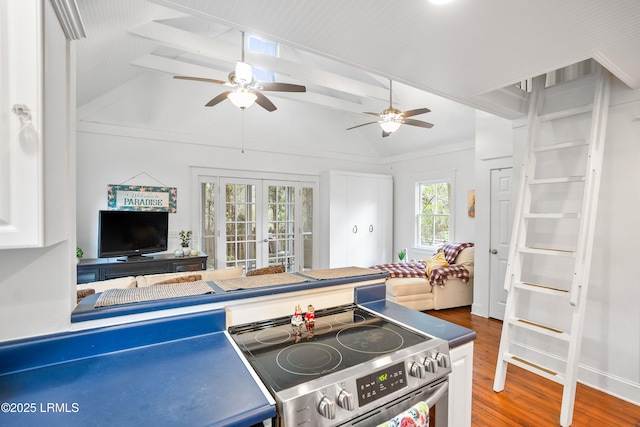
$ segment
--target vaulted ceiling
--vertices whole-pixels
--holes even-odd
[[[606,2],[599,0],[455,0],[439,7],[424,0],[393,2],[378,0],[272,0],[264,1],[242,0],[77,0],[88,38],[76,42],[78,130],[120,134],[219,146],[237,146],[240,139],[247,148],[328,156],[390,159],[437,147],[468,146],[474,139],[476,108],[513,120],[525,113],[524,93],[515,87],[519,82],[593,57],[634,90],[640,86],[640,2],[633,0]],[[203,105],[226,88],[216,84],[176,80],[171,77],[179,74],[225,80],[241,53],[241,31],[280,44],[278,59],[247,51],[245,60],[256,67],[276,72],[278,81],[307,85],[307,93],[267,93],[279,109],[270,113],[256,105],[242,112],[227,102],[210,108]],[[380,112],[389,105],[389,79],[393,80],[393,104],[400,110],[428,107],[432,112],[414,118],[436,124],[432,129],[405,126],[385,139],[376,124],[349,131],[345,129],[373,119],[362,111]]]

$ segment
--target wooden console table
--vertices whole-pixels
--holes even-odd
[[[196,256],[175,257],[173,254],[162,254],[145,256],[140,259],[124,261],[118,261],[114,258],[85,259],[81,259],[77,266],[77,283],[79,284],[118,278],[122,277],[152,274],[206,270],[207,266],[207,255],[201,252]]]

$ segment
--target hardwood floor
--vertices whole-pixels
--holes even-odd
[[[474,346],[474,366],[472,422],[473,427],[532,426],[538,427],[559,425],[562,389],[561,385],[537,376],[513,365],[509,365],[505,389],[499,393],[493,392],[493,382],[502,325],[501,321],[471,315],[469,307],[427,311],[428,314],[474,330],[478,334]],[[572,426],[640,427],[640,407],[578,383]]]

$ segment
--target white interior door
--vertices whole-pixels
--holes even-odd
[[[504,289],[504,282],[509,251],[513,217],[512,200],[512,168],[491,169],[491,182],[490,241],[490,281],[489,304],[489,317],[503,320],[504,316],[507,293]]]

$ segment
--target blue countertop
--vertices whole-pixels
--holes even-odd
[[[250,426],[275,416],[274,402],[265,396],[224,332],[224,310],[203,313],[74,333],[63,334],[3,344],[0,348],[0,426],[148,426]]]
[[[385,299],[386,289],[384,285],[370,285],[355,289],[355,301],[360,305],[393,320],[429,335],[449,341],[449,347],[454,348],[476,339],[476,335],[475,331],[406,307]]]
[[[224,308],[208,311],[15,341],[0,344],[0,426],[148,426],[250,426],[275,416],[275,404],[235,350],[226,332]],[[475,332],[385,300],[385,284],[379,283],[355,287],[354,300],[364,307],[425,333],[449,340],[450,346],[455,347],[475,339]]]

